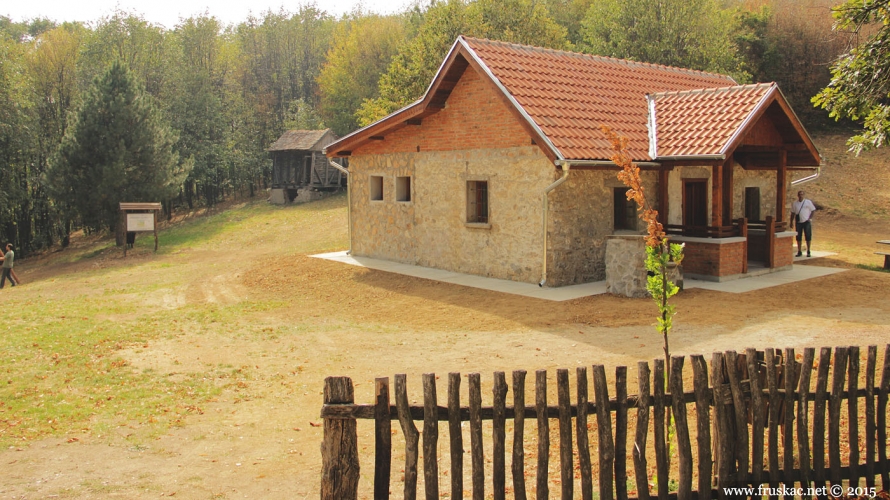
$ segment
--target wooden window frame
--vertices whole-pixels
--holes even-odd
[[[466,182],[466,225],[473,227],[481,227],[485,228],[490,227],[491,216],[490,211],[490,183],[488,179],[468,179]]]

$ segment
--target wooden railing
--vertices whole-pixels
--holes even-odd
[[[392,467],[392,420],[398,420],[405,440],[403,498],[416,499],[419,451],[422,445],[425,498],[464,498],[464,445],[460,422],[469,422],[472,498],[486,498],[482,420],[491,420],[491,486],[495,500],[506,497],[506,419],[513,419],[512,460],[512,489],[515,499],[527,499],[525,472],[526,419],[536,419],[537,448],[535,498],[549,498],[550,419],[557,421],[561,499],[574,499],[576,461],[581,498],[592,499],[595,484],[601,499],[627,499],[629,410],[636,410],[631,457],[639,499],[674,497],[670,484],[676,484],[676,499],[733,497],[726,488],[753,485],[816,487],[842,484],[876,486],[875,477],[880,476],[882,489],[890,491],[890,465],[887,435],[888,393],[890,389],[890,344],[884,350],[881,383],[876,384],[877,346],[867,347],[864,378],[860,373],[859,347],[842,347],[821,349],[817,365],[814,348],[806,348],[799,363],[793,349],[757,351],[714,353],[709,368],[702,355],[691,355],[693,392],[684,392],[684,357],[672,357],[666,393],[664,360],[655,360],[652,378],[648,362],[639,362],[638,395],[627,396],[627,367],[616,367],[615,398],[610,398],[604,365],[593,365],[594,402],[589,401],[587,368],[576,368],[576,403],[570,403],[569,370],[557,369],[557,406],[547,405],[547,371],[540,370],[535,373],[535,405],[525,404],[525,371],[513,371],[513,406],[507,406],[508,388],[504,372],[494,372],[492,407],[482,407],[480,374],[468,374],[468,406],[461,406],[461,374],[448,374],[447,406],[439,406],[435,374],[423,374],[423,406],[409,406],[406,375],[395,375],[395,406],[390,403],[389,378],[375,379],[376,404],[354,405],[352,381],[344,376],[325,379],[324,430],[322,484],[322,499],[356,499],[360,474],[356,419],[371,419],[375,421],[374,499],[389,499]],[[448,421],[449,473],[440,474],[438,457],[439,421]],[[673,414],[678,466],[676,477],[669,477],[669,448],[665,423]],[[598,472],[596,483],[592,474],[589,433],[596,431]],[[657,491],[650,492],[647,463],[654,453]],[[848,460],[842,460],[840,446],[843,438],[849,446]],[[440,493],[440,478],[448,475],[449,491]],[[694,432],[690,433],[689,405],[694,404]],[[648,448],[651,417],[654,445]],[[865,457],[859,457],[860,444],[864,444]],[[419,432],[414,421],[424,422]]]
[[[772,217],[768,217],[766,221],[757,221],[747,220],[747,223],[749,230],[755,230],[766,231],[769,225],[769,222],[772,221],[773,227],[773,232],[783,232],[789,230],[789,225],[788,221],[775,221]]]
[[[780,232],[787,231],[789,226],[787,221],[775,221],[772,217],[768,217],[766,221],[752,221],[745,219],[733,220],[730,226],[695,226],[668,224],[664,226],[665,232],[669,235],[676,235],[711,238],[722,238],[727,237],[740,236],[740,225],[741,221],[745,220],[749,230],[755,230],[766,231],[771,220],[773,232]]]
[[[677,225],[668,224],[663,227],[667,235],[678,235],[694,237],[713,238],[721,238],[738,236],[738,228],[732,225],[726,226],[699,226]]]

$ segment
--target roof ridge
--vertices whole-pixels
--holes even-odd
[[[764,83],[738,85],[722,87],[706,88],[687,90],[662,92],[649,94],[654,98],[673,96],[688,95],[723,92],[738,91],[760,87],[769,88],[775,85],[775,82],[762,82]]]
[[[724,74],[666,65],[636,61],[635,60],[583,53],[559,49],[548,48],[503,41],[480,38],[461,35],[461,37],[468,41],[475,41],[497,45],[507,46],[540,52],[598,60],[605,62],[621,64],[628,66],[638,66],[673,71],[680,73],[706,76],[724,78],[732,80],[731,76]]]

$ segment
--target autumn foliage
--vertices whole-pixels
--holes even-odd
[[[680,264],[683,258],[683,245],[669,243],[662,225],[658,220],[658,212],[651,208],[646,198],[640,175],[640,169],[632,160],[627,150],[628,139],[614,132],[608,126],[602,125],[601,129],[611,143],[614,153],[610,159],[622,169],[616,176],[628,187],[627,199],[636,201],[640,218],[647,223],[645,268],[649,273],[647,280],[647,290],[659,309],[656,326],[657,330],[663,337],[663,346],[666,367],[670,367],[670,356],[668,334],[672,326],[672,319],[676,312],[675,306],[669,304],[669,299],[679,292],[679,287],[669,279],[669,269]]]

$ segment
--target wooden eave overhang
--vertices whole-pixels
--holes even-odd
[[[784,150],[787,155],[786,165],[791,168],[797,167],[812,168],[820,166],[822,162],[821,156],[811,138],[778,86],[774,84],[770,90],[730,140],[723,148],[722,153],[726,155],[751,153],[755,150],[762,150],[770,155],[778,155],[780,150]],[[745,137],[758,121],[764,118],[769,118],[782,136],[783,145],[778,148],[766,147],[755,145],[745,145]]]
[[[119,209],[123,211],[132,210],[155,210],[160,211],[162,208],[162,204],[159,202],[119,202]]]
[[[554,162],[564,159],[562,155],[533,120],[467,43],[463,36],[459,36],[440,67],[423,98],[367,126],[357,130],[334,142],[324,149],[324,153],[330,158],[350,156],[355,149],[372,140],[385,140],[385,135],[410,125],[421,125],[423,119],[444,109],[448,98],[467,68],[471,65],[480,75],[484,75],[483,81],[489,83],[502,101],[548,158]]]

